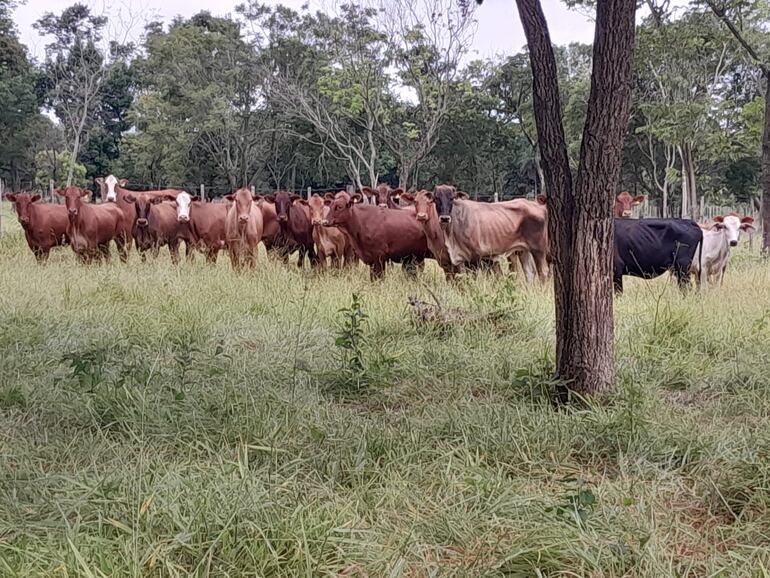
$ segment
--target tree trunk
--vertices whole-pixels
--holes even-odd
[[[678,147],[682,168],[682,209],[681,218],[699,219],[699,208],[697,196],[697,188],[695,172],[695,162],[691,143],[685,142]]]
[[[545,179],[545,175],[542,166],[542,161],[541,156],[538,150],[536,150],[535,155],[535,161],[538,178],[539,188],[541,189],[537,192],[544,195],[548,193],[545,191],[547,191]]]
[[[632,69],[636,5],[634,0],[599,0],[597,8],[591,89],[582,142],[579,168],[574,190],[564,134],[555,59],[546,21],[539,0],[516,0],[527,39],[533,76],[533,98],[539,145],[549,198],[549,231],[554,268],[556,323],[556,362],[557,378],[564,387],[580,394],[601,394],[610,391],[614,383],[613,272],[613,223],[612,212],[615,190],[619,176],[624,135],[627,129],[632,89]]]
[[[762,198],[761,207],[761,214],[763,242],[762,251],[766,256],[770,256],[770,69],[766,68],[764,74],[766,84],[765,95],[764,128],[762,142],[762,151],[761,164],[762,168],[761,177]]]

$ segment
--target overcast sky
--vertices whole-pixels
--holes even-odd
[[[484,4],[477,12],[478,28],[471,58],[484,58],[502,54],[514,54],[524,46],[525,42],[514,0],[485,0]],[[134,35],[138,36],[142,32],[142,22],[158,19],[168,21],[176,15],[190,16],[202,10],[207,10],[218,15],[232,13],[234,7],[244,0],[79,0],[91,5],[95,12],[109,16],[114,21],[119,20],[116,16],[121,10],[124,14],[133,13],[140,21],[134,25]],[[557,45],[573,42],[591,42],[593,38],[593,23],[580,14],[567,10],[561,0],[542,0],[553,40]],[[22,39],[34,56],[41,56],[45,43],[31,25],[46,12],[60,12],[76,0],[27,0],[25,5],[16,10],[15,17]],[[265,4],[283,4],[298,10],[307,0],[267,0]],[[309,0],[311,9],[318,8],[323,4],[323,0]]]

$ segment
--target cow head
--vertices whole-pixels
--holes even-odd
[[[711,227],[712,230],[723,230],[731,247],[737,246],[739,239],[741,230],[748,231],[755,228],[753,224],[754,219],[751,217],[742,217],[734,212],[726,216],[717,216],[713,218],[714,223]]]
[[[30,222],[30,208],[32,204],[40,200],[41,196],[37,194],[33,195],[31,193],[9,193],[5,195],[5,198],[14,204],[17,217],[21,225],[26,228]]]
[[[346,192],[340,192],[335,195],[328,194],[326,198],[330,201],[329,210],[323,223],[324,226],[337,226],[346,224],[349,220],[352,207],[356,204],[362,202],[363,198],[359,192],[349,196]]]
[[[190,212],[192,203],[199,200],[199,196],[192,196],[188,193],[183,191],[176,196],[174,202],[177,212],[177,221],[180,223],[189,223],[190,219]]]
[[[228,200],[234,203],[237,219],[239,229],[245,228],[250,218],[252,205],[255,199],[250,190],[246,188],[241,188],[234,193],[225,197]]]
[[[117,194],[116,187],[125,187],[128,182],[126,179],[117,179],[113,174],[106,177],[98,177],[94,180],[99,184],[101,197],[105,202],[117,202]]]
[[[313,226],[318,226],[322,225],[328,211],[329,211],[328,207],[332,204],[332,199],[322,197],[318,194],[314,194],[309,201],[301,200],[301,203],[309,207],[310,213],[310,219]]]
[[[414,205],[417,221],[425,223],[432,219],[436,213],[435,204],[435,199],[434,195],[431,191],[421,190],[415,194],[407,193],[402,193],[401,198],[405,201]]]
[[[624,191],[616,196],[614,207],[614,216],[617,218],[631,218],[633,213],[633,206],[643,203],[646,197],[645,195],[641,195],[633,196],[627,192]]]
[[[288,224],[291,206],[295,202],[301,200],[301,196],[284,191],[280,191],[272,195],[264,196],[265,201],[275,204],[275,207],[278,221],[281,226]]]
[[[59,196],[64,198],[69,220],[72,221],[76,220],[83,203],[83,198],[89,198],[91,194],[90,191],[84,190],[78,187],[68,187],[62,190],[58,189],[54,192]]]
[[[149,223],[149,218],[152,205],[158,204],[166,200],[173,200],[174,196],[153,196],[145,194],[140,194],[136,195],[128,194],[123,198],[127,202],[135,205],[136,219],[136,225],[141,228],[147,227]]]
[[[366,187],[362,187],[362,194],[370,199],[371,204],[376,204],[381,208],[387,208],[391,199],[396,199],[402,195],[404,191],[401,188],[393,189],[387,184],[379,184],[376,188]]]
[[[469,198],[468,194],[457,190],[454,186],[446,185],[438,185],[434,187],[433,198],[439,218],[440,224],[445,225],[451,224],[452,218],[452,212],[455,200],[463,200]]]

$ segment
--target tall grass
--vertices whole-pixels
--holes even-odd
[[[616,304],[618,390],[607,402],[587,409],[552,407],[553,299],[549,288],[526,288],[516,281],[482,277],[448,286],[434,265],[414,283],[394,269],[380,283],[370,283],[366,270],[318,275],[262,260],[256,273],[232,274],[225,258],[213,269],[201,260],[173,268],[167,257],[142,265],[134,254],[128,266],[78,267],[68,248],[54,253],[47,267],[36,266],[15,223],[0,248],[0,576],[713,576],[761,576],[770,568],[770,266],[741,246],[724,286],[684,297],[668,281],[632,282]],[[428,287],[457,319],[429,325],[415,321],[406,300],[412,295],[431,301]],[[339,337],[349,334],[353,293],[359,295],[361,312],[355,364]]]

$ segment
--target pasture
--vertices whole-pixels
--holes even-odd
[[[70,248],[54,251],[48,266],[37,266],[12,215],[6,211],[0,259],[0,576],[333,576],[362,577],[485,576],[766,576],[770,563],[770,266],[741,243],[723,286],[683,297],[665,277],[650,283],[634,279],[616,302],[617,392],[599,406],[552,408],[553,302],[550,287],[525,287],[517,279],[467,278],[451,286],[432,262],[416,283],[392,269],[381,282],[371,283],[366,268],[320,275],[260,259],[256,273],[234,274],[224,253],[214,269],[201,258],[173,269],[164,248],[160,259],[143,265],[133,251],[129,265],[77,266]],[[408,297],[432,301],[431,290],[448,311],[447,319],[416,321]],[[352,303],[356,293],[364,319]]]

